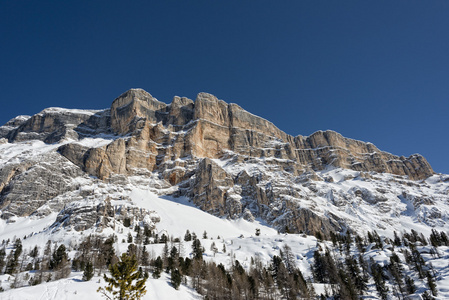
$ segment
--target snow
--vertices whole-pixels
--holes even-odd
[[[45,154],[55,151],[62,145],[70,143],[75,143],[90,148],[102,147],[109,144],[118,137],[115,136],[102,134],[95,137],[90,137],[79,140],[67,140],[58,144],[47,144],[42,141],[36,140],[27,141],[21,142],[0,144],[0,165],[6,165],[12,163],[19,163],[25,160],[37,159]]]
[[[38,115],[42,115],[48,113],[65,114],[63,113],[70,114],[78,114],[93,115],[100,112],[104,111],[106,109],[100,110],[94,110],[74,109],[70,109],[58,107],[50,107],[41,111]]]
[[[276,220],[287,218],[289,214],[284,211],[284,201],[297,202],[299,207],[312,209],[317,215],[338,217],[363,234],[374,229],[382,236],[393,237],[393,232],[414,230],[428,236],[432,228],[447,231],[449,227],[449,204],[447,197],[449,190],[449,175],[438,174],[420,182],[408,180],[405,176],[371,173],[365,178],[361,172],[332,167],[295,176],[282,169],[281,164],[288,165],[292,161],[269,156],[260,158],[244,157],[244,163],[238,162],[235,154],[228,150],[222,159],[212,159],[227,172],[235,176],[244,171],[250,175],[260,177],[260,187],[270,187],[278,193],[270,208],[279,212]],[[314,237],[295,234],[282,235],[257,218],[253,223],[242,219],[231,220],[214,216],[202,211],[187,199],[161,195],[175,192],[177,187],[167,188],[167,183],[157,175],[145,169],[142,176],[137,175],[128,177],[129,182],[122,185],[104,182],[88,176],[72,179],[81,186],[77,191],[59,196],[75,200],[67,205],[78,207],[97,205],[109,195],[113,206],[135,206],[146,209],[154,216],[160,217],[160,222],[156,223],[156,229],[159,234],[165,233],[182,241],[185,256],[190,256],[191,242],[184,242],[183,237],[187,229],[198,236],[205,249],[204,259],[230,266],[233,259],[239,260],[244,268],[249,269],[251,258],[257,258],[267,265],[285,244],[290,246],[296,258],[295,262],[307,279],[313,276],[310,269],[313,253],[319,244],[326,246],[331,244],[318,242]],[[41,251],[48,240],[73,246],[89,233],[98,233],[95,228],[80,232],[50,227],[56,220],[57,212],[41,218],[33,217],[14,217],[8,222],[0,218],[0,241],[23,237],[24,250],[38,245]],[[70,278],[44,283],[37,286],[8,290],[0,294],[0,299],[102,299],[96,291],[102,280],[99,276],[88,282],[82,282],[80,273],[74,273]],[[99,134],[77,140],[67,140],[57,144],[48,144],[35,140],[23,142],[0,144],[0,166],[24,162],[45,162],[45,156],[54,152],[63,144],[74,143],[90,148],[106,146],[119,137],[111,135]],[[163,274],[160,279],[148,279],[147,284],[148,292],[144,299],[198,299],[196,292],[182,285],[179,291],[172,288],[167,275]],[[449,249],[442,247],[441,258],[426,257],[437,270],[440,299],[449,298]],[[122,241],[133,228],[125,228],[119,224],[120,232],[107,227],[101,233],[104,237],[114,233],[118,236],[117,253],[126,251],[129,244]],[[379,250],[369,248],[365,255],[382,264],[388,263],[391,252],[388,248]],[[58,108],[49,108],[41,113],[80,113],[92,115],[101,111],[73,110]],[[274,138],[262,149],[270,152],[285,144]],[[163,244],[151,244],[146,246],[153,256],[161,255]],[[1,275],[0,280],[2,287],[7,289],[11,280],[8,275]],[[244,199],[241,195],[229,193],[228,197],[243,202],[255,199]],[[316,292],[325,290],[325,285],[315,284]],[[220,251],[213,253],[210,249],[213,242]],[[183,168],[174,164],[171,170]],[[208,238],[202,239],[203,232],[207,232]],[[260,229],[260,236],[255,235],[256,229]],[[178,158],[179,163],[188,158]],[[232,189],[242,188],[236,184]],[[317,180],[308,180],[316,175]],[[415,204],[420,201],[423,197],[423,204]],[[182,131],[172,135],[186,133]],[[83,198],[80,194],[89,195]],[[281,163],[273,165],[273,161]]]
[[[14,237],[21,238],[28,236],[32,233],[38,233],[42,231],[53,223],[58,213],[53,213],[43,218],[24,217],[16,218],[15,222],[10,223],[0,218],[0,241],[9,239],[13,240]]]
[[[113,200],[113,205],[134,205],[156,212],[161,219],[156,228],[160,234],[165,233],[181,239],[182,255],[191,257],[191,242],[184,242],[183,237],[187,229],[196,233],[206,251],[203,256],[205,260],[224,264],[228,269],[234,259],[238,260],[245,269],[249,270],[252,259],[258,259],[265,265],[269,264],[274,255],[280,255],[280,251],[287,244],[295,255],[295,263],[307,280],[312,277],[311,267],[314,251],[318,249],[332,248],[331,242],[319,242],[315,237],[297,234],[281,234],[259,221],[251,222],[242,219],[229,220],[213,216],[195,207],[188,199],[157,195],[153,191],[133,186],[130,190],[112,192],[111,197],[121,195],[130,200]],[[0,276],[0,283],[6,291],[0,294],[0,299],[46,299],[50,300],[71,299],[104,299],[96,291],[100,286],[104,286],[103,278],[97,276],[88,282],[83,282],[81,272],[73,272],[69,278],[48,282],[35,286],[29,286],[16,289],[7,289],[14,279],[8,275]],[[12,224],[0,219],[0,239],[28,236],[22,240],[26,252],[36,244],[42,250],[48,240],[74,245],[84,236],[95,232],[87,230],[82,236],[78,232],[61,230],[52,233],[47,227],[57,218],[54,213],[42,219],[19,217]],[[178,291],[170,285],[170,276],[163,272],[161,279],[149,278],[146,284],[148,293],[142,299],[202,299],[195,291],[183,284]],[[419,247],[425,260],[432,263],[437,273],[437,284],[439,291],[439,299],[449,298],[449,269],[447,263],[449,256],[449,247],[439,247],[440,258],[431,257],[428,247]],[[369,247],[364,254],[365,259],[370,257],[382,265],[388,263],[392,248],[376,249]],[[129,244],[121,242],[133,228],[121,228],[125,230],[120,233],[114,232],[118,235],[117,253],[125,252]],[[146,249],[155,257],[162,254],[163,244],[149,244]],[[322,294],[326,289],[324,284],[314,284],[315,291]],[[415,222],[411,222],[409,228],[415,228],[419,233],[422,228]],[[377,298],[373,285],[367,297]],[[105,229],[102,234],[106,236],[114,233],[113,229]],[[423,292],[426,285],[417,282],[418,291]],[[216,245],[218,252],[214,254],[211,249],[212,242]],[[260,236],[255,236],[256,228],[260,228]],[[208,236],[205,240],[202,235],[205,230]],[[30,237],[31,230],[36,233]],[[85,185],[89,190],[93,186]],[[331,172],[341,172],[341,170],[335,170]],[[226,246],[226,253],[222,250]],[[338,257],[338,252],[333,253]]]
[[[263,225],[258,222],[249,222],[243,219],[233,220],[229,220],[216,217],[205,212],[196,207],[184,197],[178,198],[167,196],[159,196],[150,191],[135,189],[129,194],[133,202],[139,207],[145,208],[149,210],[155,210],[162,220],[157,225],[158,229],[162,228],[171,234],[176,237],[183,237],[187,229],[196,233],[199,237],[206,230],[208,234],[215,237],[219,235],[223,237],[237,237],[242,234],[246,235],[254,234],[256,228],[262,228],[265,233],[276,234],[276,230]]]
[[[93,277],[90,281],[86,282],[82,280],[82,273],[76,272],[69,278],[43,283],[38,285],[9,290],[5,291],[0,294],[0,299],[9,300],[73,300],[84,299],[95,300],[106,299],[97,292],[98,287],[105,286],[103,278],[98,276]],[[187,300],[202,299],[194,290],[183,285],[179,286],[179,290],[175,290],[169,283],[169,277],[165,273],[158,279],[149,278],[146,283],[146,288],[147,292],[141,300],[158,299],[183,299]]]

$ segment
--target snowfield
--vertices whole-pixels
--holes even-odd
[[[89,282],[82,281],[82,273],[73,273],[71,277],[34,286],[15,289],[10,290],[0,293],[0,299],[5,300],[74,300],[83,299],[96,300],[105,299],[101,294],[95,291],[104,283],[103,278],[98,276],[93,277]],[[194,290],[185,286],[181,285],[178,290],[174,289],[170,284],[167,274],[158,279],[149,278],[146,283],[147,294],[141,300],[160,299],[173,299],[186,300],[203,299]]]
[[[157,232],[180,238],[181,243],[174,243],[180,246],[181,256],[192,257],[191,242],[184,242],[183,239],[186,229],[197,234],[205,250],[203,258],[230,267],[233,260],[239,260],[244,269],[249,270],[252,259],[257,259],[268,265],[274,255],[278,255],[284,245],[288,245],[294,254],[296,264],[308,280],[312,278],[311,264],[313,263],[313,252],[319,248],[332,247],[332,243],[319,241],[315,237],[297,234],[280,234],[273,229],[258,222],[250,222],[243,220],[229,220],[215,217],[200,210],[183,198],[176,198],[155,195],[152,191],[135,188],[129,192],[130,199],[137,206],[156,211],[161,219],[156,228]],[[50,300],[73,299],[104,299],[95,291],[104,284],[103,279],[97,275],[89,282],[82,281],[82,272],[73,272],[69,278],[48,282],[35,286],[27,286],[15,289],[9,289],[15,277],[3,274],[0,278],[2,288],[6,290],[0,294],[0,299],[45,299]],[[11,239],[15,236],[28,236],[22,240],[24,249],[28,252],[36,243],[42,250],[48,239],[69,245],[74,245],[84,236],[95,231],[85,232],[81,235],[74,231],[59,230],[54,232],[49,227],[56,215],[51,215],[42,219],[19,218],[13,223],[0,222],[0,239]],[[181,285],[179,290],[175,290],[170,283],[170,276],[164,272],[160,279],[149,278],[147,282],[147,293],[143,299],[202,299],[202,297],[189,287]],[[429,247],[422,247],[421,251],[425,260],[431,263],[437,273],[438,299],[449,299],[449,270],[448,266],[449,256],[449,247],[439,247],[440,257],[436,258],[429,254]],[[363,254],[367,258],[371,257],[382,265],[387,263],[392,252],[387,247],[383,249],[369,249]],[[119,242],[115,244],[117,253],[126,252],[129,243],[121,242],[128,234],[133,232],[132,228],[121,227],[115,231]],[[161,255],[164,244],[148,244],[147,248],[152,258]],[[364,299],[378,299],[372,282],[370,292]],[[316,283],[314,287],[317,293],[324,293],[326,285]],[[418,292],[424,292],[427,286],[417,282]],[[109,228],[101,232],[106,236],[115,232]],[[210,248],[213,242],[219,250],[215,254]],[[256,228],[260,229],[260,236],[255,236]],[[204,230],[208,234],[207,238],[202,237]],[[338,256],[336,248],[334,254]]]
[[[181,256],[192,258],[192,241],[183,241],[186,230],[196,234],[205,250],[202,259],[224,265],[228,270],[237,259],[247,272],[255,259],[267,267],[275,254],[279,256],[285,244],[291,248],[295,263],[307,281],[312,281],[313,257],[315,250],[329,248],[336,258],[341,257],[341,253],[329,242],[318,241],[316,237],[303,234],[282,234],[258,217],[251,222],[241,218],[232,220],[211,215],[196,207],[188,198],[168,196],[182,188],[178,185],[171,185],[159,174],[146,169],[136,170],[132,176],[114,175],[108,180],[102,181],[83,172],[66,159],[59,156],[56,151],[61,145],[74,142],[87,148],[107,146],[118,137],[102,133],[77,140],[66,140],[53,144],[35,140],[13,143],[3,141],[0,145],[0,167],[13,170],[25,161],[24,173],[46,165],[52,165],[56,156],[60,161],[53,167],[65,170],[67,174],[79,174],[68,178],[64,184],[70,185],[69,189],[48,200],[27,217],[10,216],[8,220],[0,218],[0,248],[6,245],[6,256],[13,250],[12,243],[16,238],[21,238],[25,254],[37,245],[41,254],[48,241],[69,248],[69,258],[74,259],[76,246],[88,235],[116,236],[115,253],[120,254],[127,251],[129,244],[127,240],[129,235],[135,236],[134,226],[152,225],[159,237],[165,234],[172,240],[179,238],[180,242],[169,242],[170,246],[177,245]],[[348,226],[361,235],[374,230],[383,237],[394,238],[394,231],[399,233],[415,231],[428,237],[432,229],[448,232],[449,228],[449,175],[436,174],[422,181],[413,181],[404,176],[371,172],[361,172],[332,167],[295,176],[271,163],[278,161],[288,164],[288,160],[272,157],[252,158],[240,163],[235,153],[228,151],[223,158],[212,160],[228,174],[235,176],[244,172],[251,176],[264,175],[256,188],[273,186],[274,194],[269,209],[278,213],[271,223],[290,217],[285,204],[287,200],[322,217],[342,221],[342,234]],[[0,293],[0,299],[103,299],[96,290],[105,283],[98,273],[90,282],[83,282],[81,272],[74,272],[67,278],[30,286],[25,278],[34,276],[34,271],[20,273],[20,288],[12,289],[16,279],[10,275],[0,275],[0,287],[6,291]],[[449,247],[438,247],[438,256],[432,255],[430,246],[420,246],[419,250],[425,261],[433,266],[438,290],[438,299],[449,299]],[[147,282],[147,293],[144,299],[202,299],[198,293],[184,284],[177,291],[170,285],[170,276],[164,273],[160,279],[149,278]],[[105,208],[105,203],[110,203],[112,211],[133,210],[148,212],[143,222],[131,214],[132,225],[126,228],[122,219],[98,217],[95,213]],[[385,266],[393,253],[391,248],[375,249],[370,245],[363,256]],[[232,198],[257,215],[256,200],[234,192],[243,187],[236,183],[229,191],[228,197]],[[78,214],[88,217],[94,215],[97,219],[87,230],[77,231],[75,226],[85,221],[81,218],[73,222]],[[146,244],[151,260],[161,255],[165,244]],[[364,299],[378,299],[373,282],[369,282],[369,290]],[[427,288],[423,280],[416,279],[417,294],[422,294]],[[329,289],[325,284],[313,283],[314,290],[319,294]],[[182,171],[194,171],[179,166],[167,164],[167,168],[178,168]],[[406,267],[405,274],[412,276],[414,271]],[[351,255],[359,256],[357,249],[352,249]],[[274,141],[266,147],[276,147],[278,142]],[[98,222],[108,218],[106,225]],[[401,261],[405,259],[404,254],[399,254]],[[61,109],[51,108],[56,114]]]

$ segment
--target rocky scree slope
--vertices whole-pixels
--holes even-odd
[[[11,221],[20,216],[42,217],[59,211],[55,227],[63,226],[81,230],[95,226],[101,229],[113,219],[131,216],[144,220],[153,226],[158,220],[155,212],[143,211],[128,201],[125,193],[136,187],[152,189],[161,195],[187,196],[200,208],[214,215],[230,218],[259,219],[281,231],[313,233],[320,232],[326,236],[332,231],[376,228],[387,231],[406,222],[416,222],[446,228],[448,219],[449,179],[447,175],[435,174],[426,159],[416,154],[409,157],[400,157],[379,150],[373,144],[346,138],[333,131],[319,131],[309,136],[291,136],[281,131],[270,122],[246,111],[236,104],[229,104],[207,93],[200,93],[195,101],[182,97],[175,97],[170,105],[160,102],[144,90],[131,89],[114,100],[109,110],[76,110],[49,108],[33,116],[18,116],[0,128],[0,198],[1,218]],[[110,194],[121,195],[112,200]]]

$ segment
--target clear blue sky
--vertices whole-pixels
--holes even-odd
[[[175,94],[195,99],[197,92],[209,92],[226,101],[236,103],[251,112],[271,121],[287,133],[294,135],[308,135],[318,130],[332,129],[348,137],[371,142],[383,150],[398,155],[423,154],[437,172],[449,173],[448,151],[449,147],[449,1],[244,1],[170,1],[12,1],[0,1],[0,124],[19,114],[34,114],[49,106],[98,109],[109,107],[114,98],[130,88],[141,87],[163,102],[170,103]]]

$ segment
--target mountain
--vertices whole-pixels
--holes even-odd
[[[148,293],[145,299],[200,299],[207,294],[210,299],[237,299],[244,294],[251,299],[288,299],[300,295],[313,298],[313,293],[350,299],[345,293],[355,290],[349,284],[361,276],[355,274],[349,281],[342,279],[357,268],[363,269],[365,286],[356,289],[368,298],[401,299],[405,297],[431,297],[429,291],[443,299],[449,297],[447,259],[449,255],[449,240],[446,233],[449,228],[449,175],[435,173],[425,158],[417,154],[405,158],[381,151],[372,144],[344,137],[333,131],[319,131],[309,136],[290,136],[268,121],[246,111],[236,104],[229,104],[207,93],[200,93],[195,100],[175,96],[171,104],[160,102],[144,90],[132,89],[119,96],[107,110],[48,108],[35,115],[15,117],[0,128],[0,292],[5,288],[4,297],[16,299],[57,299],[102,298],[95,290],[105,281],[96,275],[94,281],[84,282],[81,264],[92,261],[97,273],[104,273],[117,254],[138,252],[139,260],[147,250],[150,262],[141,266],[156,277],[147,280]],[[174,289],[169,275],[155,276],[157,255],[164,257],[164,266],[168,269],[168,245],[178,253],[180,263],[191,259],[192,268],[182,271],[184,280],[179,290]],[[187,231],[202,235],[203,255],[201,259],[195,258],[192,240],[186,239]],[[65,269],[49,268],[63,245],[67,251],[66,265],[70,261],[72,268]],[[320,259],[339,268],[323,277],[316,273]],[[282,259],[290,270],[282,277],[295,289],[283,287],[278,268]],[[208,271],[198,271],[201,265],[198,261],[208,261]],[[217,288],[227,283],[233,285],[218,293]],[[220,272],[228,277],[217,282]],[[195,282],[196,271],[202,279]],[[257,290],[260,295],[246,295]],[[393,295],[384,297],[388,289]]]
[[[188,198],[199,208],[216,216],[232,219],[260,220],[282,232],[320,233],[327,237],[332,232],[342,232],[347,229],[368,231],[374,228],[389,234],[404,224],[422,223],[429,227],[448,228],[449,175],[435,174],[426,159],[417,154],[408,157],[398,156],[377,149],[373,144],[346,138],[333,131],[319,131],[309,136],[290,136],[268,121],[246,111],[236,104],[229,104],[207,93],[200,93],[195,101],[182,97],[175,97],[170,105],[160,102],[144,90],[132,88],[113,101],[109,110],[85,110],[49,108],[33,116],[18,116],[0,128],[0,195],[1,219],[12,221],[18,217],[29,216],[41,218],[58,212],[54,225],[79,231],[95,226],[108,227],[115,216],[115,202],[127,198],[125,192],[113,199],[110,190],[131,190],[135,187],[148,188],[160,195]],[[138,217],[154,225],[157,212],[139,211]]]

